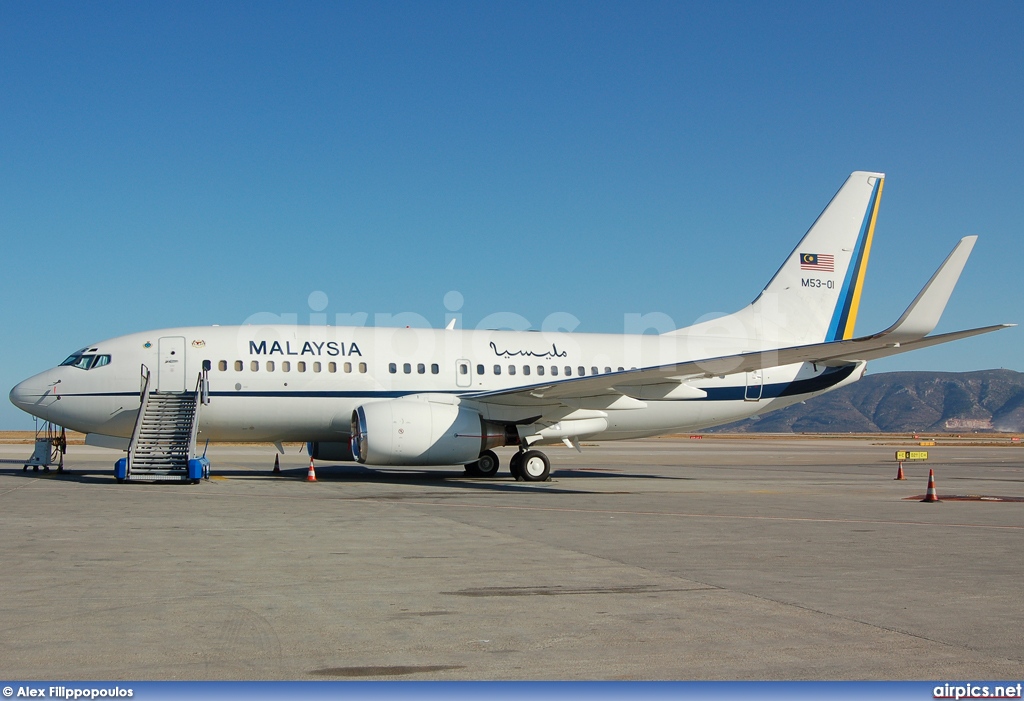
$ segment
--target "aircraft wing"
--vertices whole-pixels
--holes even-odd
[[[682,385],[688,380],[744,372],[805,362],[829,366],[838,366],[876,359],[1007,328],[1014,324],[1000,324],[931,336],[927,336],[936,326],[977,238],[969,235],[961,240],[896,323],[883,332],[858,338],[684,361],[671,364],[549,382],[511,389],[461,395],[485,403],[525,406],[550,405],[552,400],[613,395],[637,396],[636,388],[651,385]],[[694,397],[701,395],[699,388],[693,387]]]
[[[574,378],[505,390],[466,394],[461,396],[488,403],[523,405],[550,404],[552,399],[591,397],[610,394],[632,395],[635,388],[651,384],[682,383],[704,377],[737,373],[804,362],[830,366],[837,366],[881,358],[1007,328],[1014,324],[1000,324],[938,335],[905,342],[894,342],[883,334],[841,341],[709,358],[595,376]]]

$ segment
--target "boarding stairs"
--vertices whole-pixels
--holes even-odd
[[[142,369],[141,404],[130,444],[123,478],[118,475],[118,481],[198,481],[189,474],[189,461],[195,457],[200,408],[209,402],[207,368],[199,374],[195,392],[162,392],[150,389],[150,372],[143,364]]]

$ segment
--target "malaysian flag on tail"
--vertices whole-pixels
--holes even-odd
[[[800,253],[800,259],[801,269],[806,270],[824,272],[834,272],[834,256],[829,254]]]

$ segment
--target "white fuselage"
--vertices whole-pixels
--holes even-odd
[[[613,440],[700,429],[723,424],[791,404],[861,378],[864,364],[827,368],[804,363],[729,375],[693,376],[663,392],[646,387],[630,391],[627,371],[696,358],[707,358],[763,349],[764,342],[740,339],[731,334],[713,335],[698,327],[669,336],[318,326],[181,327],[135,334],[104,341],[77,352],[81,356],[109,357],[87,369],[71,365],[55,367],[25,381],[11,391],[12,402],[34,415],[80,432],[130,438],[140,404],[140,379],[144,367],[151,371],[151,389],[163,391],[193,391],[206,360],[211,401],[201,412],[199,437],[223,441],[347,441],[353,409],[369,402],[412,395],[446,395],[479,411],[484,419],[517,423],[542,413],[544,424],[585,409],[599,409],[608,415],[604,429],[586,437]],[[474,395],[491,391],[537,386],[603,374],[621,395],[615,402],[603,397],[554,400],[540,412],[533,406],[476,401]]]

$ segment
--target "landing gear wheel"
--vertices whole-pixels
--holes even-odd
[[[492,477],[497,473],[500,466],[500,462],[498,457],[492,450],[486,450],[479,456],[478,460],[464,465],[465,472],[468,476],[477,477]]]
[[[500,462],[497,454],[490,450],[486,450],[480,456],[478,460],[474,463],[478,474],[485,477],[491,477],[498,473]]]
[[[536,450],[528,450],[522,454],[520,465],[520,472],[524,481],[534,482],[547,481],[550,475],[550,461],[544,453]]]
[[[510,473],[514,477],[516,481],[521,481],[523,480],[521,469],[523,452],[516,452],[511,458],[509,464]]]

